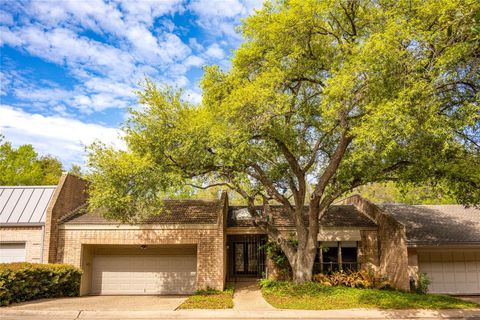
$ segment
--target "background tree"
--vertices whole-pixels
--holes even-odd
[[[62,173],[62,165],[59,160],[51,156],[43,156],[39,157],[32,145],[27,144],[19,146],[18,148],[13,148],[11,143],[7,142],[4,137],[0,135],[0,185],[56,185]]]
[[[106,217],[134,220],[144,215],[161,214],[161,203],[166,191],[193,185],[204,188],[223,186],[237,192],[244,200],[257,225],[279,244],[289,261],[295,282],[310,280],[318,243],[319,219],[335,200],[361,185],[390,181],[413,184],[440,183],[446,184],[457,201],[467,204],[478,204],[480,199],[479,118],[479,1],[452,0],[338,1],[291,0],[266,2],[263,8],[243,21],[242,30],[245,41],[235,52],[230,70],[222,71],[217,66],[207,67],[202,81],[203,101],[198,107],[183,100],[181,92],[148,81],[138,94],[145,109],[133,111],[124,129],[128,150],[118,151],[100,144],[93,144],[89,150],[91,190],[90,206],[107,208]],[[269,209],[271,203],[281,204],[294,221],[298,245],[294,246],[273,224]],[[263,209],[260,215],[256,209],[259,199]]]

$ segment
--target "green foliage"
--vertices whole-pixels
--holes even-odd
[[[387,182],[385,183],[375,183],[363,186],[356,189],[351,193],[357,193],[375,203],[395,203],[418,204],[458,204],[448,186],[436,185],[438,186],[428,186],[430,185],[418,186],[408,184],[400,186],[392,182]]]
[[[227,286],[224,291],[217,290],[209,288],[205,290],[200,290],[196,291],[194,295],[186,299],[178,308],[181,309],[228,309],[233,308],[233,295],[234,291],[233,286]]]
[[[355,288],[366,288],[387,289],[392,288],[391,284],[386,277],[379,275],[366,271],[358,271],[346,272],[340,271],[329,274],[317,274],[313,277],[313,281],[317,282],[324,286],[345,286]]]
[[[429,286],[431,282],[429,277],[428,277],[426,273],[420,272],[417,274],[417,278],[415,282],[413,282],[413,288],[410,289],[418,294],[427,294],[429,289]]]
[[[39,157],[32,145],[26,144],[15,148],[0,135],[0,185],[56,185],[62,173],[63,168],[61,162],[57,159],[51,156],[43,156]]]
[[[69,173],[78,177],[82,177],[83,175],[83,174],[82,170],[80,166],[75,164],[72,164],[71,169],[70,167]]]
[[[278,243],[274,241],[269,240],[259,249],[264,249],[266,254],[280,270],[282,278],[286,279],[291,277],[291,272],[292,270],[289,262],[287,257]],[[295,248],[298,246],[298,241],[291,233],[287,241]]]
[[[207,67],[201,84],[204,94],[202,104],[196,107],[182,98],[182,92],[167,86],[158,86],[148,79],[138,94],[144,108],[130,111],[130,117],[124,128],[127,151],[119,151],[95,143],[89,150],[92,207],[108,207],[115,218],[130,218],[154,209],[163,196],[182,193],[187,184],[208,185],[212,183],[223,183],[245,194],[277,199],[293,194],[301,181],[292,163],[296,162],[314,187],[330,161],[342,135],[347,132],[350,142],[338,168],[325,190],[325,195],[339,196],[360,185],[391,180],[417,185],[440,183],[447,186],[457,202],[472,204],[480,202],[480,166],[478,152],[479,109],[478,32],[472,26],[478,17],[479,1],[441,0],[390,1],[376,2],[358,0],[346,3],[339,1],[292,0],[288,1],[267,1],[262,9],[245,19],[241,29],[245,40],[233,56],[231,70],[223,71],[216,66]]]
[[[23,263],[16,263],[0,264],[0,306],[10,305],[10,303],[26,301],[43,298],[70,296],[78,296],[80,287],[81,270],[72,266],[64,264],[41,264]]]
[[[315,310],[338,309],[364,308],[387,309],[458,309],[479,308],[478,304],[461,300],[447,295],[434,295],[432,294],[424,295],[391,290],[367,289],[354,288],[342,286],[324,286],[318,283],[312,282],[296,285],[291,282],[285,281],[264,281],[266,285],[262,286],[262,293],[267,302],[273,306],[280,309],[296,309]]]

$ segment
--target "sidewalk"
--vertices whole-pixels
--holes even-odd
[[[266,302],[261,293],[260,288],[258,282],[237,282],[235,285],[234,297],[233,298],[234,306],[234,310],[243,311],[272,311],[276,309]]]
[[[326,310],[318,311],[296,310],[252,311],[226,310],[190,310],[168,311],[57,311],[49,311],[17,310],[0,308],[0,319],[5,320],[15,319],[18,320],[28,320],[32,319],[41,320],[53,319],[57,320],[116,319],[226,319],[344,319],[480,319],[480,309],[472,310],[375,310],[358,309],[338,310]]]

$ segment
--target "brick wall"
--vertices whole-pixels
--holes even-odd
[[[378,252],[379,266],[378,271],[387,276],[395,287],[402,290],[409,290],[408,257],[406,242],[406,234],[405,227],[372,203],[357,195],[345,199],[343,203],[352,204],[359,210],[371,218],[377,223],[378,229]]]
[[[26,260],[27,262],[38,263],[42,263],[42,226],[36,227],[1,227],[0,234],[0,242],[25,242]]]
[[[358,260],[361,269],[371,271],[377,272],[379,269],[379,256],[378,235],[378,231],[374,230],[360,230],[361,239],[358,249]]]
[[[63,215],[67,214],[82,204],[86,202],[87,198],[86,187],[86,182],[80,178],[70,174],[63,174],[47,209],[45,225],[44,250],[44,262],[46,263],[55,262],[57,253],[58,221]]]
[[[89,270],[85,270],[85,264],[83,259],[88,259],[89,251],[84,249],[88,245],[128,245],[191,244],[197,246],[197,285],[198,289],[205,289],[208,287],[223,290],[225,281],[224,264],[224,242],[222,229],[218,230],[214,224],[213,226],[202,226],[202,229],[155,229],[155,225],[147,229],[102,229],[85,229],[81,229],[81,226],[74,226],[79,229],[60,228],[58,236],[58,246],[56,262],[68,263],[83,268],[85,272],[84,280],[90,279]],[[84,289],[82,293],[86,293]]]

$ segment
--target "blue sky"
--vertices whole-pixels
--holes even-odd
[[[118,135],[118,126],[125,120],[127,107],[138,107],[134,92],[145,75],[155,80],[184,88],[188,99],[197,103],[202,98],[198,85],[204,65],[217,64],[227,69],[232,50],[238,46],[242,39],[235,30],[241,19],[261,6],[261,0],[194,0],[190,1],[170,0],[114,0],[10,1],[0,0],[0,132],[16,146],[27,143],[32,144],[40,154],[50,154],[59,158],[67,169],[74,163],[82,165],[84,161],[83,147],[96,139],[121,147]]]

